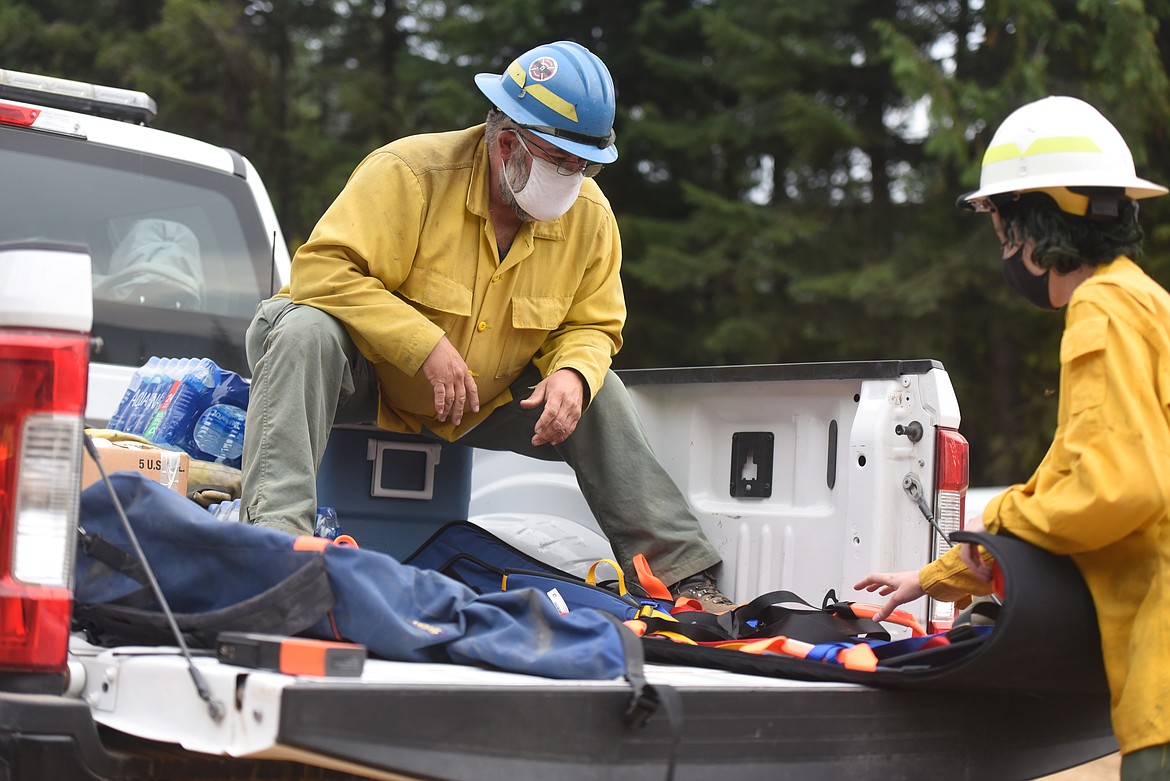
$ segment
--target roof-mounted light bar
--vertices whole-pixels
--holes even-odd
[[[158,104],[144,92],[104,86],[17,71],[0,69],[0,97],[94,115],[148,126],[156,117]]]

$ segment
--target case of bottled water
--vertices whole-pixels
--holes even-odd
[[[112,429],[140,436],[159,445],[185,450],[191,457],[239,467],[242,450],[249,385],[237,373],[223,369],[208,358],[165,358],[152,356],[134,375],[108,425]]]

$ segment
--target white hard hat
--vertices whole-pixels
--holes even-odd
[[[1006,193],[1088,187],[1123,188],[1128,198],[1141,199],[1168,194],[1167,188],[1136,176],[1132,154],[1119,132],[1103,115],[1088,103],[1072,97],[1052,96],[1024,105],[1008,116],[996,131],[984,156],[979,189],[961,196],[959,200],[973,206],[991,196]]]

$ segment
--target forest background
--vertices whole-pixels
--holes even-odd
[[[1170,91],[1167,80],[1169,0],[466,0],[0,0],[0,67],[143,90],[159,102],[156,126],[236,149],[253,161],[269,186],[286,237],[295,251],[364,155],[396,137],[479,124],[489,107],[471,82],[475,72],[501,72],[515,56],[539,43],[568,38],[587,46],[606,62],[617,84],[619,160],[598,177],[622,228],[629,320],[617,367],[930,358],[942,361],[955,386],[971,451],[973,485],[1022,482],[1042,457],[1055,425],[1061,316],[1033,309],[1002,283],[999,247],[988,222],[955,209],[956,196],[977,186],[981,156],[999,122],[1017,106],[1049,94],[1077,95],[1098,107],[1128,139],[1142,177],[1170,184]],[[1169,198],[1143,202],[1147,270],[1164,285],[1170,282]]]

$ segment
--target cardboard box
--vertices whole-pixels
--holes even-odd
[[[187,453],[166,450],[131,441],[117,442],[94,438],[103,467],[108,476],[118,471],[136,471],[181,494],[186,495],[188,477],[189,457]],[[83,456],[82,475],[82,489],[98,481],[101,476],[97,466],[86,451]]]

